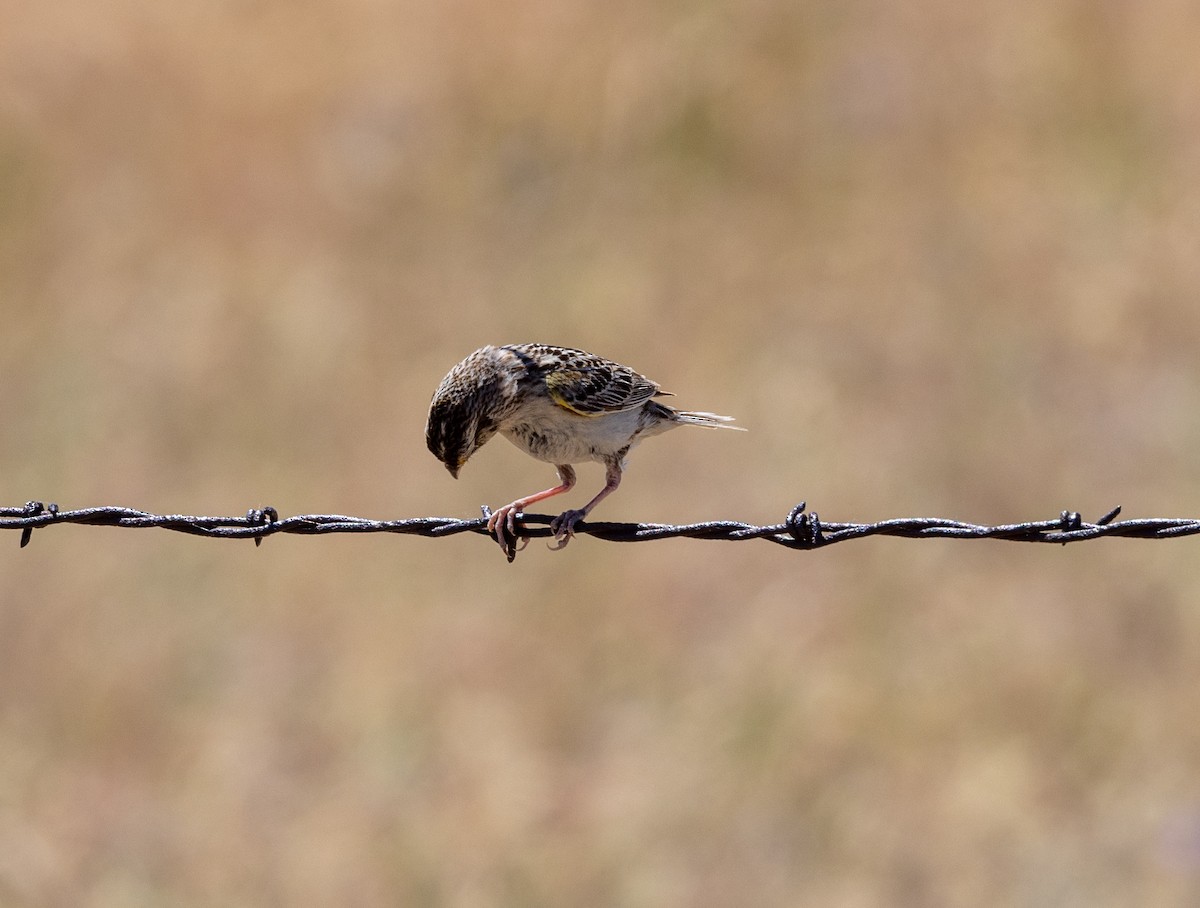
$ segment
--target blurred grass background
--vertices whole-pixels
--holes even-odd
[[[0,3],[0,500],[127,505],[161,512],[241,513],[251,506],[369,516],[471,515],[548,484],[553,473],[497,440],[453,482],[423,446],[424,407],[448,367],[481,344],[536,340],[580,346],[637,367],[679,394],[679,405],[736,415],[749,434],[681,432],[643,446],[604,519],[778,521],[801,498],[832,521],[927,515],[999,522],[1126,507],[1126,516],[1194,516],[1200,496],[1200,179],[1200,14],[1178,0],[785,3],[378,2]],[[77,906],[226,905],[1188,905],[1200,898],[1200,615],[1195,542],[1100,541],[1067,548],[875,539],[814,553],[686,541],[622,547],[586,538],[555,554],[534,543],[512,567],[481,538],[277,537],[261,547],[153,533],[64,527],[0,550],[0,904]],[[600,487],[600,468],[582,468],[578,503]]]

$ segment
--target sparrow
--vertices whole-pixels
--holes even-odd
[[[655,382],[628,367],[581,350],[545,344],[533,343],[482,347],[453,367],[433,394],[425,430],[427,446],[454,478],[473,454],[498,433],[531,456],[555,466],[560,484],[517,499],[490,514],[486,528],[511,558],[518,533],[517,519],[529,505],[572,490],[577,479],[573,464],[592,460],[604,464],[605,486],[582,508],[565,511],[551,522],[555,550],[564,547],[574,535],[575,526],[619,486],[628,453],[643,439],[682,425],[735,429],[732,418],[709,413],[677,410],[654,399],[669,395]]]

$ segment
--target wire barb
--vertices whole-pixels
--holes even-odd
[[[250,509],[247,513],[247,520],[254,526],[269,526],[277,523],[279,519],[278,512],[274,507],[268,506],[260,509]],[[263,534],[254,535],[255,546],[260,548],[263,538]]]
[[[870,523],[825,523],[802,502],[791,509],[781,524],[761,526],[735,521],[714,521],[683,525],[581,521],[575,527],[576,535],[588,535],[611,542],[636,542],[672,538],[736,541],[763,539],[788,548],[806,550],[870,536],[888,536],[908,538],[964,538],[1064,544],[1104,537],[1163,539],[1200,534],[1200,518],[1151,518],[1116,521],[1122,509],[1114,508],[1093,523],[1086,522],[1078,512],[1063,510],[1056,519],[990,526],[939,518],[899,518]],[[484,504],[480,518],[423,517],[382,521],[343,515],[298,515],[281,519],[275,507],[251,508],[244,517],[212,517],[154,514],[130,508],[113,506],[63,510],[56,504],[31,501],[20,507],[0,508],[0,529],[20,530],[20,547],[27,545],[35,528],[64,524],[164,529],[213,538],[253,539],[258,546],[268,534],[322,535],[329,533],[389,533],[437,538],[467,532],[488,536],[487,523],[492,511]],[[512,539],[504,554],[511,563],[529,538],[551,538],[551,515],[521,514],[518,519],[522,544]]]

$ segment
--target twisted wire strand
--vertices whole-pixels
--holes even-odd
[[[940,518],[898,518],[869,523],[824,522],[802,502],[791,509],[783,523],[760,526],[737,521],[722,520],[680,525],[583,521],[575,526],[575,533],[613,542],[636,542],[672,538],[736,541],[761,539],[794,549],[814,549],[854,539],[876,536],[912,538],[998,539],[1008,541],[1064,544],[1106,537],[1164,539],[1200,534],[1200,518],[1149,518],[1114,521],[1122,509],[1118,506],[1093,523],[1085,522],[1079,512],[1061,511],[1057,518],[991,526]],[[344,515],[297,515],[281,519],[275,507],[251,508],[244,517],[157,514],[126,507],[108,506],[64,510],[55,505],[32,500],[22,507],[0,508],[0,529],[21,530],[20,546],[29,544],[33,530],[61,524],[163,529],[207,537],[254,540],[257,546],[267,536],[279,534],[318,535],[330,533],[390,533],[434,538],[468,532],[487,536],[488,507],[479,518],[421,517],[396,520],[376,520]],[[525,514],[520,519],[525,539],[551,537],[551,515]],[[511,562],[518,551],[514,543],[505,551]]]

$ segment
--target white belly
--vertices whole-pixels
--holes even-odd
[[[577,415],[547,400],[542,406],[521,412],[520,420],[500,427],[500,432],[515,445],[537,459],[554,464],[569,464],[587,461],[605,461],[635,443],[641,419],[640,409],[588,417]]]

